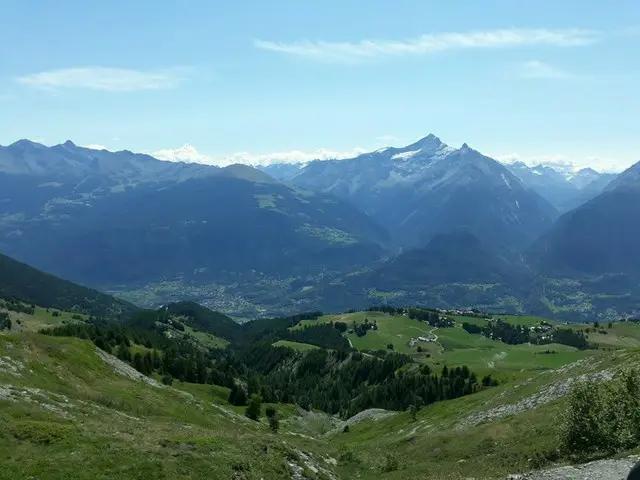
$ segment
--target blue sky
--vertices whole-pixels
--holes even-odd
[[[187,143],[195,146],[177,152],[203,161],[224,162],[230,159],[254,162],[348,154],[389,145],[404,145],[432,132],[454,147],[466,142],[476,149],[499,158],[563,161],[609,169],[621,169],[640,159],[639,113],[640,105],[640,1],[494,0],[484,1],[334,0],[312,1],[283,0],[218,2],[204,1],[167,2],[113,0],[109,2],[11,0],[3,4],[0,37],[0,145],[27,137],[50,145],[70,139],[81,145],[96,144],[118,149],[178,154],[172,150]]]

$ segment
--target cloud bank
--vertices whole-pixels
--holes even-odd
[[[592,168],[600,172],[620,172],[631,166],[633,162],[628,162],[622,163],[618,160],[612,158],[595,156],[577,157],[572,157],[562,154],[544,154],[532,156],[530,155],[521,155],[517,153],[503,153],[499,154],[488,154],[489,157],[493,158],[502,163],[508,164],[520,161],[529,166],[543,165],[551,167],[560,171],[572,172],[576,172],[584,168]]]
[[[368,151],[362,148],[356,148],[344,151],[339,151],[327,149],[320,149],[313,151],[302,151],[298,150],[278,152],[263,154],[252,154],[248,152],[238,152],[228,155],[213,156],[200,153],[196,148],[188,143],[178,148],[157,150],[148,154],[162,160],[176,162],[199,163],[220,166],[224,166],[239,163],[257,166],[264,166],[276,163],[285,163],[292,164],[309,162],[315,160],[323,160],[352,158]]]

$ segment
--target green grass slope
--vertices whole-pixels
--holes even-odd
[[[101,354],[89,340],[42,335],[25,329],[0,334],[0,478],[77,479],[184,478],[333,480],[344,479],[502,479],[511,474],[572,461],[558,453],[558,429],[567,401],[566,396],[574,382],[587,379],[604,381],[614,377],[621,369],[640,363],[640,324],[629,322],[602,326],[577,325],[599,349],[580,351],[561,345],[508,345],[468,333],[459,326],[434,330],[438,337],[430,353],[410,353],[435,368],[465,364],[479,373],[490,373],[501,381],[500,385],[462,398],[435,403],[418,411],[415,419],[407,412],[365,411],[344,422],[320,412],[303,412],[293,405],[270,405],[280,412],[281,426],[279,433],[270,433],[263,409],[259,423],[244,418],[244,408],[228,405],[229,388],[175,381],[170,388],[133,371],[111,357]],[[377,312],[359,312],[301,322],[292,328],[332,321],[375,320],[381,335],[374,343],[412,334],[414,322],[425,328],[430,326],[402,316],[392,316]],[[302,350],[316,348],[310,345],[281,341],[283,345]],[[47,311],[38,309],[32,317],[39,318]]]
[[[519,380],[463,398],[438,403],[421,410],[414,421],[407,411],[390,417],[350,425],[349,433],[337,433],[332,436],[330,453],[341,460],[341,472],[345,478],[375,478],[375,472],[383,479],[504,479],[510,474],[525,472],[557,464],[570,464],[572,459],[564,457],[558,452],[558,433],[567,401],[566,394],[577,379],[609,379],[620,368],[637,364],[640,354],[637,350],[595,352],[593,358],[569,363],[563,367],[539,372],[529,371]]]
[[[317,469],[320,474],[306,478],[330,478],[319,469],[331,469],[332,465],[321,459],[326,442],[289,434],[285,424],[278,435],[269,433],[266,421],[252,422],[228,406],[215,387],[181,384],[172,387],[156,386],[127,377],[102,360],[91,343],[83,340],[26,333],[0,336],[0,398],[0,478],[72,478],[76,479],[133,478],[184,478],[275,479],[290,478],[294,471],[306,472]]]

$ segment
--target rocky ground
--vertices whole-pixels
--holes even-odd
[[[600,460],[581,465],[562,467],[522,474],[508,476],[506,480],[626,480],[629,472],[634,465],[640,460],[640,456],[631,456],[626,458],[620,459]]]

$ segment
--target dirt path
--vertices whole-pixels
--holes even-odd
[[[437,329],[438,331],[438,327],[434,327],[429,333],[433,335],[434,337],[434,342],[437,342],[438,340],[438,335],[434,333]]]

